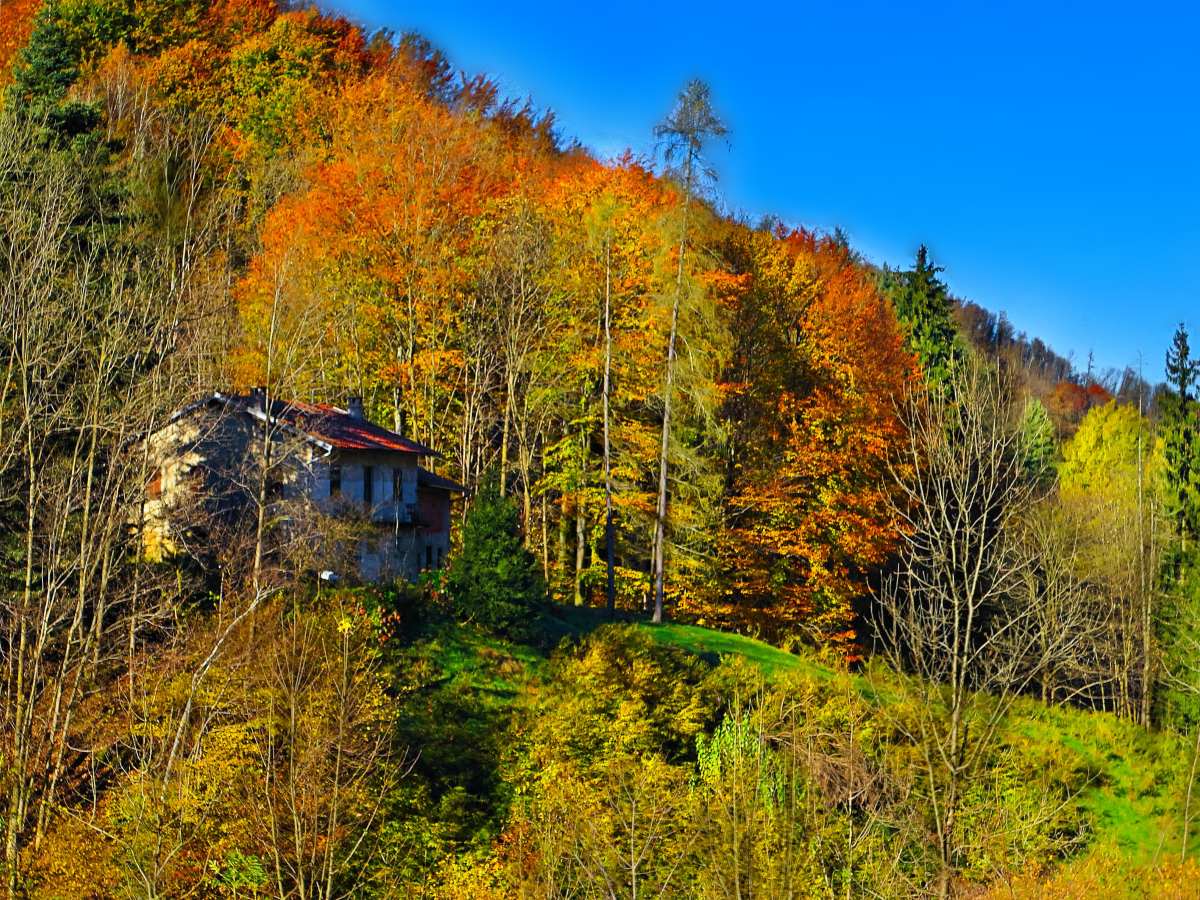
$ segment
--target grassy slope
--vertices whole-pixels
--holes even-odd
[[[1181,837],[1181,809],[1184,788],[1181,777],[1189,750],[1177,736],[1150,732],[1114,716],[1061,708],[1049,709],[1027,700],[1014,708],[1009,729],[1027,740],[1060,748],[1074,755],[1090,776],[1090,785],[1080,796],[1081,805],[1091,814],[1097,845],[1116,850],[1133,864],[1153,863],[1164,854],[1178,856]],[[1189,848],[1194,852],[1197,845],[1194,836]]]
[[[1078,800],[1091,817],[1095,837],[1090,848],[1075,864],[1086,865],[1092,852],[1118,853],[1133,866],[1178,856],[1181,833],[1181,761],[1190,752],[1175,735],[1152,733],[1112,715],[1067,708],[1047,708],[1033,700],[1019,700],[1010,714],[1006,740],[1027,742],[1043,756],[1066,755],[1068,764],[1087,772],[1089,784]],[[817,662],[749,638],[695,626],[672,624],[645,627],[656,640],[708,656],[736,654],[759,665],[769,677],[793,670],[828,677],[833,674]],[[1189,849],[1195,853],[1200,847],[1200,838],[1193,834]]]
[[[767,677],[774,677],[791,672],[798,671],[821,678],[831,677],[832,673],[826,668],[806,658],[784,651],[765,643],[727,632],[716,631],[699,626],[668,623],[658,626],[647,624],[640,625],[658,642],[677,646],[715,661],[721,656],[736,655],[756,664]]]
[[[1177,737],[1149,732],[1111,715],[1064,708],[1049,709],[1034,701],[1021,699],[1013,706],[1004,740],[1023,743],[1033,752],[1086,773],[1088,785],[1078,799],[1091,818],[1094,837],[1086,850],[1065,867],[1068,874],[1075,866],[1086,872],[1097,853],[1110,859],[1116,854],[1126,866],[1141,865],[1178,857],[1182,798],[1181,773],[1190,749]],[[456,690],[472,693],[487,707],[503,708],[546,662],[539,651],[457,631],[439,639],[431,650],[438,666]],[[815,677],[832,677],[832,671],[811,657],[788,653],[760,641],[693,625],[640,623],[654,640],[682,648],[715,662],[723,655],[737,655],[757,665],[770,678],[797,671]],[[607,620],[599,610],[557,610],[549,629],[551,641],[580,636]],[[1191,850],[1200,850],[1200,841],[1193,837]],[[865,693],[871,690],[865,679],[860,683]]]

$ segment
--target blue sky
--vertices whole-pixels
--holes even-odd
[[[1200,346],[1200,34],[1200,11],[1182,5],[963,2],[914,4],[871,2],[692,4],[681,18],[682,4],[492,2],[485,4],[336,0],[333,6],[364,25],[425,33],[462,70],[492,74],[507,92],[554,111],[561,130],[606,157],[628,147],[645,154],[653,150],[652,129],[688,77],[706,78],[731,132],[730,145],[714,153],[721,196],[730,209],[755,219],[767,212],[812,228],[844,227],[855,246],[875,261],[906,265],[920,242],[927,242],[955,292],[1007,315],[1017,328],[1041,337],[1083,367],[1092,349],[1098,366],[1136,366],[1141,351],[1149,379],[1161,379],[1162,359],[1176,323],[1186,321]]]

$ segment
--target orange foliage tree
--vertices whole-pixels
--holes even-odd
[[[1057,384],[1046,401],[1046,406],[1054,422],[1060,437],[1065,438],[1074,434],[1088,411],[1094,407],[1103,406],[1113,399],[1109,391],[1099,384],[1092,382],[1085,386],[1074,381],[1064,380]]]
[[[0,87],[8,84],[11,79],[11,68],[16,55],[25,45],[32,30],[34,17],[41,4],[41,0],[0,0]]]
[[[720,547],[725,575],[723,596],[702,611],[709,616],[777,634],[791,630],[852,653],[856,637],[854,601],[865,594],[867,574],[884,562],[897,532],[885,503],[887,457],[903,430],[893,405],[915,376],[915,362],[904,350],[895,317],[872,277],[841,242],[799,231],[778,234],[734,228],[726,251],[750,280],[736,297],[737,349],[727,377],[725,414],[730,435],[726,453],[727,527]]]
[[[557,593],[584,601],[596,595],[611,561],[626,606],[638,603],[645,590],[662,385],[657,362],[668,324],[672,261],[670,221],[680,208],[677,191],[628,156],[611,164],[554,149],[547,121],[499,100],[494,84],[478,78],[453,88],[444,61],[426,46],[409,41],[384,62],[363,41],[328,42],[318,58],[347,72],[333,108],[322,107],[320,150],[300,173],[301,189],[285,195],[264,217],[260,247],[237,291],[243,334],[233,368],[241,385],[262,381],[273,324],[305,348],[291,388],[300,396],[363,395],[376,418],[449,454],[453,473],[472,485],[492,463],[521,496],[527,544],[538,550]],[[701,211],[698,244],[708,248],[686,287],[690,338],[679,370],[680,421],[671,449],[678,488],[673,491],[669,551],[674,603],[696,615],[848,646],[854,642],[853,607],[869,572],[884,560],[894,531],[883,502],[884,460],[900,429],[891,405],[914,372],[891,311],[868,271],[840,243],[799,232],[752,231]],[[255,39],[231,44],[231,59],[257,59],[281,18]],[[251,110],[232,118],[251,141],[268,119]],[[269,93],[238,94],[270,107]]]
[[[273,277],[284,257],[294,260],[289,281],[309,305],[325,309],[323,331],[309,335],[322,351],[321,370],[312,372],[308,388],[318,392],[353,391],[365,395],[369,407],[412,436],[455,450],[461,471],[477,470],[473,410],[464,407],[464,385],[481,375],[467,370],[473,312],[468,291],[479,268],[475,224],[487,200],[508,189],[503,142],[469,117],[430,100],[417,85],[383,72],[346,88],[330,125],[330,158],[308,169],[306,189],[279,202],[264,220],[261,252],[239,292],[248,339],[238,372],[244,382],[262,368],[261,346],[254,346],[274,294]]]

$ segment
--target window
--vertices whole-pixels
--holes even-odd
[[[339,497],[341,493],[342,473],[340,464],[335,463],[330,465],[329,472],[329,497]]]
[[[374,500],[373,480],[374,470],[373,466],[363,466],[363,502],[368,506],[372,505]]]
[[[444,559],[444,550],[440,546],[437,550],[437,568],[440,569],[442,568]]]
[[[433,546],[426,544],[426,568],[433,568]]]

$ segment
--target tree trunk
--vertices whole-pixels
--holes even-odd
[[[549,570],[548,507],[547,495],[543,491],[541,499],[541,553],[544,581],[545,585],[549,588],[550,578]]]
[[[670,425],[679,313],[682,295],[685,251],[687,239],[694,152],[689,149],[686,165],[683,217],[677,262],[676,284],[672,307],[664,384],[664,405],[653,553],[654,595],[653,623],[661,623],[663,619],[664,585],[665,532],[668,498],[668,457],[670,441]]]
[[[532,517],[532,499],[529,486],[529,471],[526,467],[522,480],[522,527],[525,547],[532,549],[534,544],[534,527]]]
[[[576,503],[575,529],[574,604],[581,607],[584,603],[582,582],[587,542],[586,535],[586,514],[583,500],[587,477],[587,462],[588,442],[586,432],[580,431],[581,453],[580,482],[578,488]]]
[[[575,528],[575,540],[574,601],[576,606],[584,605],[584,596],[582,586],[586,545],[586,527],[583,503],[577,503],[576,507]]]
[[[511,383],[508,382],[502,420],[502,435],[499,480],[499,492],[501,497],[507,496],[508,451],[511,415],[511,405],[512,390]]]
[[[611,337],[611,249],[607,240],[605,246],[605,287],[604,320],[605,346],[602,401],[603,409],[603,457],[605,488],[605,524],[604,528],[606,571],[606,607],[611,618],[615,611],[615,542],[612,495],[610,434],[610,382],[612,342]]]
[[[1137,489],[1138,585],[1142,606],[1142,686],[1139,718],[1142,725],[1148,725],[1150,716],[1152,661],[1152,627],[1151,592],[1146,582],[1145,555],[1143,469],[1143,443],[1142,436],[1139,431],[1137,451]]]
[[[558,525],[556,570],[554,574],[554,578],[556,589],[561,589],[561,600],[566,603],[565,586],[565,580],[568,567],[569,524],[564,498],[562,498],[564,506],[560,510]]]

